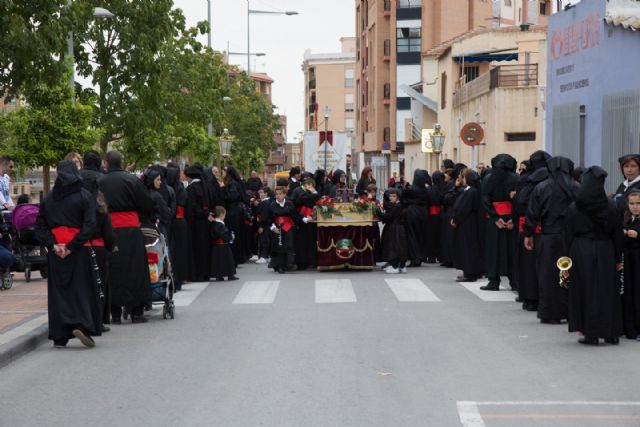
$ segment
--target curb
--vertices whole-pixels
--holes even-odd
[[[44,324],[24,335],[15,339],[0,347],[0,369],[15,361],[29,352],[35,349],[45,341],[48,339],[48,324]]]

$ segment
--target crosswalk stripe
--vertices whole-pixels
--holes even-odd
[[[420,279],[414,278],[399,279],[385,279],[387,284],[400,302],[437,302],[441,301]]]
[[[181,291],[177,292],[173,297],[174,302],[175,306],[180,307],[186,307],[191,305],[204,289],[206,289],[209,283],[189,283],[183,285]]]
[[[278,281],[246,281],[234,300],[232,304],[272,304],[276,297],[280,282]]]
[[[515,298],[515,294],[513,293],[508,285],[501,283],[500,287],[500,291],[486,291],[480,290],[480,287],[486,285],[489,281],[476,281],[478,282],[461,283],[462,286],[482,300],[486,302],[513,302]]]
[[[347,279],[337,279],[333,280],[315,280],[315,303],[343,303],[356,302],[357,300],[351,281]]]

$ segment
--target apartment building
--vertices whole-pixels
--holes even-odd
[[[359,168],[371,165],[379,182],[385,182],[392,171],[403,172],[404,145],[407,140],[411,140],[411,134],[407,134],[405,123],[411,121],[411,86],[422,82],[421,59],[423,53],[444,41],[478,27],[491,27],[493,18],[493,2],[489,0],[356,0],[356,85],[355,150],[358,154],[357,160]]]

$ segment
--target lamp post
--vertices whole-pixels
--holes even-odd
[[[74,44],[73,31],[69,30],[67,38],[67,52],[68,56],[72,59],[71,70],[71,75],[69,83],[71,88],[72,94],[72,107],[76,108],[75,107],[76,103],[75,90],[75,69],[74,50]],[[99,19],[108,19],[113,18],[116,16],[111,12],[105,8],[95,7],[93,13],[94,18]],[[72,5],[72,0],[67,0],[67,9],[70,9]]]
[[[434,131],[431,136],[432,136],[433,152],[437,154],[440,154],[444,145],[445,140],[445,136],[441,129],[441,125],[438,123],[434,123]]]
[[[250,61],[251,61],[250,46],[250,18],[251,14],[277,15],[285,15],[289,16],[298,15],[298,12],[294,11],[275,11],[253,10],[250,7],[250,0],[247,0],[247,75],[250,75],[251,70]]]
[[[226,166],[227,160],[231,153],[231,149],[233,138],[230,134],[227,128],[225,128],[219,140],[220,153],[222,157],[224,162],[224,166]]]
[[[323,111],[324,113],[324,126],[325,130],[324,135],[324,142],[323,140],[324,148],[324,168],[326,174],[327,172],[327,167],[328,143],[328,125],[329,115],[331,111],[330,107],[329,106],[325,106]]]

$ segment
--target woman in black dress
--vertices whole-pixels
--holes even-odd
[[[225,171],[224,181],[224,185],[221,192],[226,210],[226,217],[225,222],[230,232],[233,232],[236,238],[232,248],[236,265],[243,264],[246,260],[245,245],[246,239],[250,238],[245,227],[246,211],[249,201],[245,191],[243,183],[239,174],[233,166],[228,166]]]
[[[427,227],[429,216],[428,208],[429,204],[429,189],[427,185],[429,177],[428,171],[419,169],[414,172],[413,184],[409,186],[402,192],[401,198],[403,206],[406,210],[406,221],[408,252],[411,267],[419,267],[421,263],[427,261],[427,246],[428,242]]]
[[[188,167],[185,173],[191,182],[187,189],[187,201],[185,209],[185,216],[188,224],[191,247],[190,258],[192,261],[191,268],[190,281],[200,282],[209,280],[211,251],[210,228],[213,217],[211,214],[210,199],[207,187],[202,180],[203,172],[203,167],[197,163]]]

